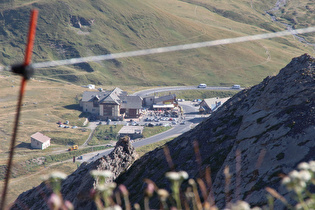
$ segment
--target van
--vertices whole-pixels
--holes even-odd
[[[240,89],[241,88],[240,85],[234,85],[233,84],[232,89]]]
[[[200,84],[199,83],[198,88],[206,88],[208,86],[205,84]]]

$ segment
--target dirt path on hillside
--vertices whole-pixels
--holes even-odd
[[[88,143],[92,138],[94,134],[95,130],[98,125],[98,123],[96,122],[89,122],[89,123],[88,127],[91,131],[87,139],[81,146],[83,147],[87,146]]]
[[[15,184],[13,183],[19,182],[23,180],[39,174],[43,175],[45,173],[42,173],[46,171],[53,166],[61,164],[68,162],[70,162],[74,159],[68,159],[70,160],[60,161],[62,162],[53,163],[38,171],[34,173],[20,177],[21,178],[17,178],[11,179],[10,184]]]
[[[271,12],[277,12],[279,11],[286,5],[287,1],[288,0],[277,0],[277,1],[274,7],[269,10],[265,11],[265,13],[269,15],[272,20],[273,21],[279,23],[284,26],[285,26],[287,30],[291,32],[293,37],[297,39],[300,42],[309,46],[313,47],[313,51],[315,52],[315,44],[309,42],[302,37],[296,34],[294,34],[294,30],[295,30],[290,24],[284,23],[276,19],[278,18]]]

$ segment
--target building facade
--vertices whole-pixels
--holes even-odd
[[[88,112],[94,115],[97,119],[104,120],[109,120],[107,119],[116,120],[122,120],[125,118],[137,118],[141,115],[142,103],[142,98],[138,96],[128,96],[127,93],[118,88],[116,88],[111,91],[87,91],[83,93],[83,96],[80,102],[80,106],[84,112]]]
[[[41,149],[41,150],[45,149],[50,146],[50,140],[52,139],[39,132],[36,133],[31,136],[31,147],[35,149]]]

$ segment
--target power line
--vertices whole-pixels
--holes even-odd
[[[122,58],[139,56],[155,54],[186,50],[207,47],[237,43],[264,39],[273,38],[291,35],[301,34],[315,32],[315,27],[309,27],[301,29],[293,30],[287,30],[278,32],[261,34],[255,35],[245,36],[241,37],[224,39],[211,41],[194,43],[189,44],[177,45],[173,46],[156,48],[118,53],[102,55],[86,57],[75,58],[62,60],[51,61],[36,63],[32,64],[33,68],[44,68],[65,65],[79,64],[80,63],[91,62],[109,60]]]

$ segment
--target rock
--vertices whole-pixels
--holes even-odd
[[[315,59],[305,54],[293,60],[274,77],[267,77],[259,84],[249,89],[243,90],[230,99],[207,119],[190,131],[178,137],[166,144],[169,150],[176,171],[185,170],[192,179],[204,178],[206,168],[211,168],[212,192],[217,206],[221,209],[230,201],[244,200],[252,206],[261,206],[267,204],[267,193],[264,187],[270,187],[275,189],[288,200],[292,203],[292,198],[284,187],[280,185],[281,175],[287,174],[296,167],[298,163],[314,158],[315,144],[314,140],[315,132]],[[143,193],[145,185],[141,181],[145,178],[151,179],[161,188],[169,189],[170,184],[164,176],[167,171],[171,170],[162,149],[156,149],[136,161],[127,172],[119,176],[116,181],[119,184],[124,184],[130,192],[130,198],[132,203],[143,201]],[[224,173],[225,167],[228,167],[231,175],[229,187],[229,197],[225,192],[226,183]],[[158,208],[159,204],[157,198],[150,199],[150,208]],[[194,144],[199,146],[201,160],[197,162]],[[275,203],[275,209],[285,209],[278,199]]]
[[[70,19],[70,21],[73,26],[73,27],[77,28],[81,28],[83,26],[90,26],[94,23],[94,19],[88,20],[82,17],[78,16],[71,16]]]

